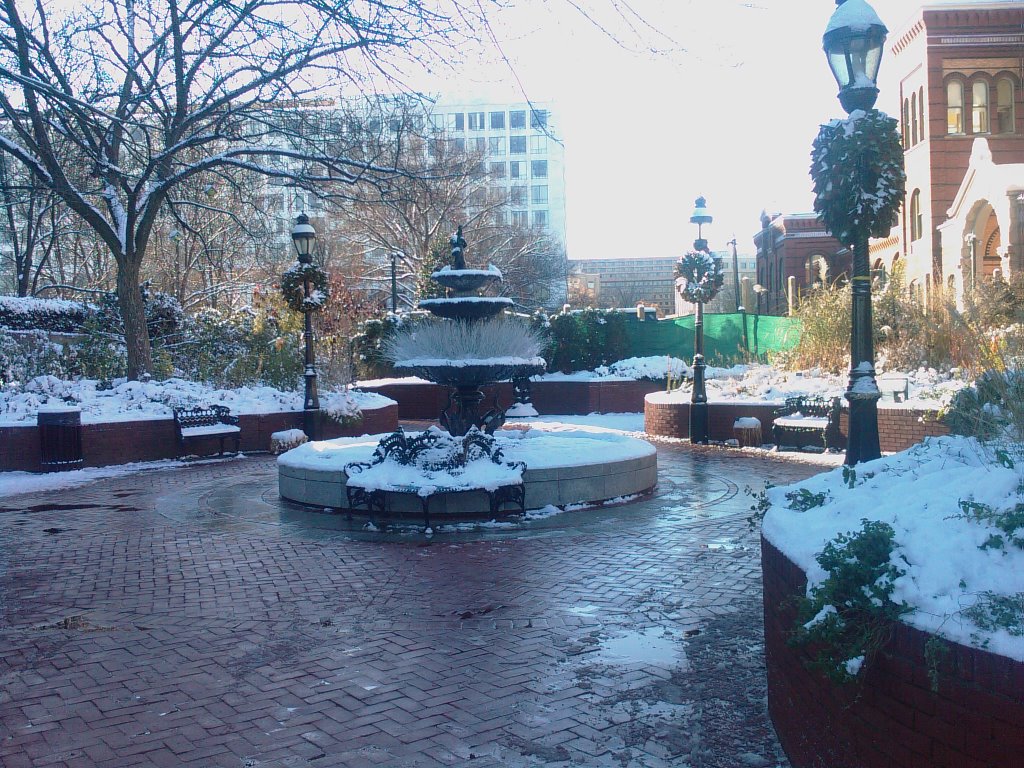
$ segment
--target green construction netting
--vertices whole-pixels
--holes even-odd
[[[795,318],[733,313],[728,314],[706,314],[704,318],[704,334],[705,356],[709,363],[723,364],[737,362],[755,355],[762,357],[769,353],[792,349],[800,340],[801,322]],[[639,322],[627,322],[626,327],[631,353],[635,356],[669,355],[689,360],[694,355],[694,315],[667,320]],[[744,342],[743,325],[744,319],[746,324],[746,346]]]

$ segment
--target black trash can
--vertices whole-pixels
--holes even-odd
[[[84,466],[82,443],[81,412],[76,408],[41,410],[36,414],[40,440],[42,471],[47,472],[79,469]]]

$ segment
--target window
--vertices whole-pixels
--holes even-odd
[[[511,136],[509,144],[510,150],[510,154],[516,155],[521,154],[526,154],[526,136]]]
[[[526,205],[526,186],[517,185],[510,188],[510,202],[514,205]]]
[[[947,88],[947,133],[952,135],[965,133],[964,124],[964,92],[963,83],[958,80],[953,80],[948,83]]]
[[[974,134],[983,133],[989,132],[989,101],[988,84],[983,81],[974,81],[972,88],[972,130]]]
[[[490,173],[493,179],[504,179],[506,176],[506,166],[505,162],[490,162]]]
[[[464,117],[464,113],[452,113],[447,115],[447,126],[449,130],[462,131],[465,129]]]
[[[485,126],[485,112],[468,112],[469,120],[469,129],[474,131],[479,130],[484,130]]]
[[[531,203],[534,205],[546,205],[548,202],[548,187],[545,185],[534,185],[531,190]]]
[[[513,226],[526,228],[528,225],[528,211],[522,210],[516,210],[511,213]]]
[[[531,110],[531,128],[544,130],[547,126],[548,118],[548,114],[547,110]]]
[[[526,126],[526,115],[525,111],[510,111],[509,116],[510,130],[524,130]]]
[[[998,80],[996,88],[997,115],[997,131],[1001,134],[1008,134],[1015,133],[1015,113],[1014,104],[1015,90],[1013,81],[1008,77],[1003,77]]]
[[[506,225],[506,218],[504,210],[499,209],[492,212],[492,221],[495,226],[502,227]]]
[[[920,190],[916,190],[912,193],[910,208],[910,238],[913,243],[921,239],[923,231],[923,217],[921,209]]]
[[[442,114],[435,113],[430,116],[431,123],[436,130],[443,130],[445,126],[445,116],[446,115]]]
[[[544,228],[548,226],[548,210],[536,210],[532,212],[533,218],[533,226],[539,228]]]
[[[912,95],[911,102],[911,146],[918,144],[918,122],[917,95],[916,93]]]
[[[911,145],[909,142],[909,130],[910,118],[909,99],[903,99],[902,114],[902,138],[904,149],[909,149]]]
[[[535,135],[530,137],[530,152],[533,154],[543,154],[547,153],[547,136],[542,134],[543,135]]]
[[[533,160],[531,163],[531,174],[532,178],[539,179],[548,177],[548,162],[545,160]]]
[[[509,174],[510,178],[515,179],[525,178],[525,161],[511,161],[509,164]]]
[[[484,154],[486,150],[486,139],[483,137],[475,137],[475,151],[480,154]]]
[[[466,149],[466,143],[464,138],[458,138],[451,140],[451,151],[455,153],[465,153]]]
[[[490,113],[490,128],[493,130],[504,130],[505,126],[505,113],[501,111]]]
[[[491,156],[504,156],[506,153],[505,137],[490,137],[488,141],[489,143],[489,152]]]

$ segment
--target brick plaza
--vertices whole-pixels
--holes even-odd
[[[793,482],[818,469],[730,452],[661,444],[659,486],[653,497],[628,505],[561,515],[526,526],[445,533],[372,533],[323,513],[282,508],[277,499],[274,461],[257,457],[140,473],[69,490],[6,498],[0,509],[0,766],[149,766],[256,767],[327,766],[787,766],[767,716],[758,537],[748,528],[746,485]]]

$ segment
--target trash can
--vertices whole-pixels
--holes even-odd
[[[37,424],[39,431],[42,471],[47,472],[79,469],[84,466],[82,443],[81,414],[80,409],[71,407],[40,409],[37,414]]]

